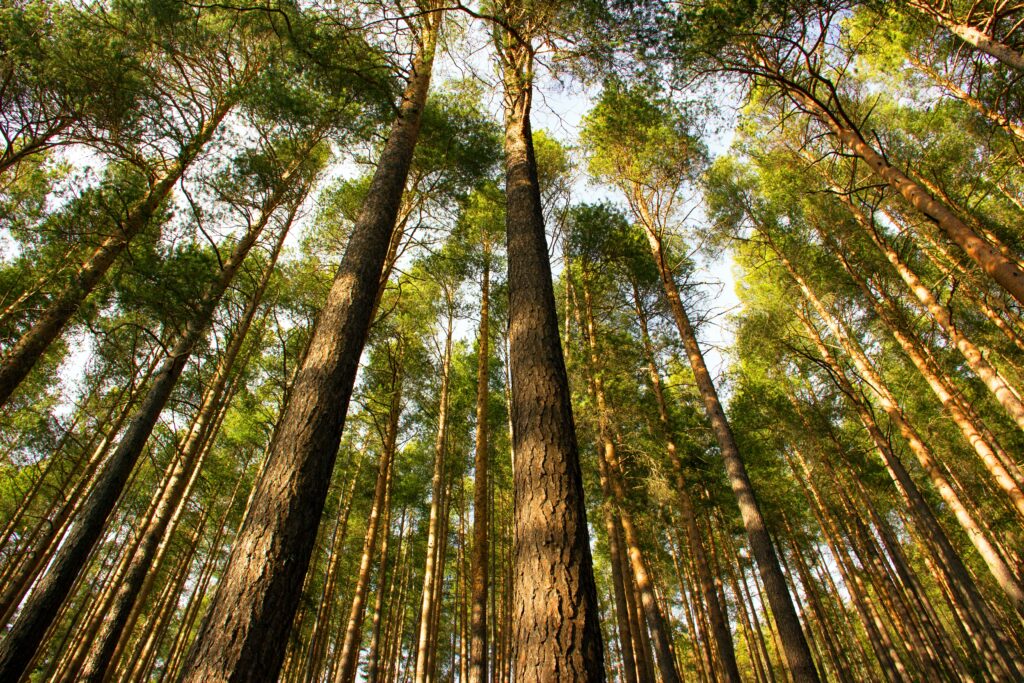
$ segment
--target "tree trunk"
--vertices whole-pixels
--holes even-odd
[[[952,211],[950,207],[935,198],[919,183],[913,180],[893,165],[861,136],[860,132],[843,124],[816,100],[802,91],[793,89],[792,84],[781,79],[782,84],[796,100],[827,126],[845,147],[862,160],[895,191],[901,195],[912,206],[933,221],[945,235],[964,250],[974,262],[1019,303],[1024,304],[1024,273],[1018,264],[982,238]]]
[[[921,0],[909,0],[909,4],[933,19],[963,41],[1005,65],[1019,71],[1024,71],[1024,55],[973,26],[961,23],[940,7],[936,7],[932,2]],[[948,6],[946,2],[942,6]]]
[[[57,608],[67,597],[75,580],[93,547],[100,537],[107,519],[113,510],[137,461],[141,454],[195,347],[207,333],[218,305],[238,270],[283,197],[283,191],[277,191],[263,208],[261,218],[236,244],[230,256],[223,264],[217,278],[198,304],[184,331],[158,369],[151,386],[115,450],[94,482],[92,489],[48,571],[39,581],[0,649],[0,678],[18,681],[41,642],[44,634],[52,622]]]
[[[708,615],[717,656],[722,668],[723,679],[729,683],[738,683],[741,679],[736,661],[732,635],[709,567],[705,545],[698,526],[696,513],[685,478],[683,465],[670,429],[667,403],[655,359],[653,346],[650,337],[647,319],[636,282],[632,281],[632,291],[652,388],[658,408],[659,422],[666,444],[666,451],[676,475],[676,500],[683,518],[687,539],[688,549],[693,559],[701,592]]]
[[[372,506],[368,518],[362,553],[344,638],[339,657],[339,667],[334,679],[335,683],[349,683],[355,680],[361,639],[361,632],[365,609],[365,600],[369,587],[372,564],[379,532],[381,515],[387,518],[392,486],[391,481],[398,436],[399,422],[402,410],[402,362],[400,358],[395,360],[394,373],[392,377],[392,394],[386,434],[379,463]],[[383,556],[380,565],[384,566]],[[388,532],[385,527],[385,539]]]
[[[440,610],[435,599],[435,585],[438,574],[443,574],[444,566],[438,562],[439,550],[445,543],[442,533],[444,501],[447,438],[453,327],[453,311],[449,308],[442,362],[438,423],[434,449],[433,472],[431,486],[432,494],[429,519],[418,638],[414,682],[423,683],[433,679],[429,659],[431,650],[436,648],[436,642],[432,638],[434,615]]]
[[[318,528],[373,304],[419,130],[420,117],[428,91],[440,13],[425,17],[427,24],[403,100],[346,251],[285,408],[243,526],[233,546],[232,555],[182,679],[194,683],[229,680],[271,681],[277,678]]]
[[[706,412],[720,449],[732,490],[735,495],[753,555],[761,575],[781,638],[786,661],[796,683],[815,682],[819,680],[812,656],[805,638],[756,497],[733,434],[691,324],[684,308],[672,273],[664,254],[660,235],[650,216],[642,216],[641,222],[646,232],[656,266],[679,333],[687,354]]]
[[[490,522],[488,475],[488,444],[489,318],[490,266],[490,243],[485,235],[484,240],[484,263],[481,284],[480,318],[478,336],[476,419],[474,471],[473,538],[471,561],[471,591],[470,642],[468,683],[488,683],[487,659],[488,643],[487,639],[488,559],[489,544],[488,533]]]
[[[505,49],[505,130],[510,361],[514,455],[515,537],[513,584],[514,675],[517,683],[545,682],[555,680],[604,681],[604,667],[598,603],[592,567],[581,473],[567,377],[561,347],[529,116],[532,93],[532,47],[518,43]]]

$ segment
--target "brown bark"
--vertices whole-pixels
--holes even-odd
[[[418,134],[421,113],[426,100],[440,14],[425,17],[427,24],[403,100],[349,243],[283,413],[248,513],[233,547],[232,556],[182,679],[194,683],[228,680],[273,680],[279,671],[320,520],[374,300]]]
[[[344,554],[343,550],[347,532],[349,519],[361,468],[369,442],[367,438],[349,465],[352,472],[348,489],[343,499],[339,502],[340,510],[333,532],[323,595],[319,602],[316,616],[312,629],[305,673],[306,679],[322,678],[323,660],[327,650],[338,579],[338,573]],[[335,668],[330,668],[327,679],[332,681]],[[332,660],[332,667],[336,666],[336,660]]]
[[[864,162],[895,191],[901,195],[909,204],[933,221],[945,235],[964,250],[975,263],[1019,303],[1024,304],[1024,274],[1019,265],[977,234],[974,230],[958,217],[948,205],[932,196],[922,184],[913,180],[892,164],[861,136],[859,131],[843,122],[817,100],[787,81],[778,80],[796,100],[827,126],[841,143]]]
[[[386,433],[380,458],[372,505],[369,514],[362,552],[343,643],[340,652],[338,669],[334,679],[335,683],[349,683],[355,680],[361,641],[361,633],[365,610],[365,601],[370,582],[371,568],[381,524],[381,515],[388,521],[392,486],[391,481],[398,436],[399,422],[402,410],[402,362],[400,357],[393,360],[392,393]],[[381,576],[386,568],[386,545],[389,531],[385,524],[381,566]]]
[[[511,415],[513,424],[515,545],[513,579],[514,676],[518,683],[544,682],[553,680],[604,681],[604,666],[597,597],[593,574],[579,460],[567,378],[560,341],[529,116],[532,93],[532,47],[517,42],[504,50],[506,179]]]
[[[488,477],[488,393],[490,261],[490,244],[485,234],[484,241],[484,262],[481,285],[480,321],[478,331],[478,342],[475,453],[474,464],[473,539],[471,561],[471,597],[469,670],[468,683],[486,683],[488,679],[487,660],[488,643],[487,639],[488,558],[489,545],[488,532],[490,521]]]
[[[736,498],[752,552],[762,578],[783,645],[786,661],[795,681],[801,683],[819,680],[812,656],[806,641],[763,517],[736,441],[701,351],[695,333],[684,308],[672,273],[663,250],[661,238],[655,223],[645,209],[642,200],[635,203],[642,209],[641,221],[648,238],[654,260],[679,333],[687,354],[706,412],[720,449],[732,490]]]

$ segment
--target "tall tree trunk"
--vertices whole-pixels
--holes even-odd
[[[420,117],[426,100],[441,14],[427,15],[411,77],[345,254],[317,324],[271,446],[266,465],[259,478],[246,519],[233,546],[232,555],[182,679],[194,683],[227,680],[274,680],[281,666],[289,632],[316,537],[374,301],[419,130]]]
[[[366,597],[369,587],[372,563],[379,533],[381,516],[387,519],[392,487],[391,481],[398,436],[399,421],[402,410],[402,361],[400,357],[393,361],[392,394],[386,433],[379,464],[372,506],[369,514],[362,552],[343,643],[340,652],[337,674],[334,679],[335,683],[349,683],[355,680],[361,642],[362,625],[364,618]],[[386,539],[388,531],[385,526],[384,548],[386,552]],[[380,566],[385,567],[383,554]]]
[[[604,668],[597,596],[592,567],[581,473],[567,377],[561,348],[530,122],[533,55],[532,47],[517,42],[504,49],[506,187],[511,399],[511,419],[513,423],[515,545],[513,579],[514,676],[518,683],[544,682],[553,680],[604,681]]]
[[[41,579],[28,599],[0,649],[0,679],[19,680],[55,616],[57,607],[66,599],[89,554],[101,535],[107,519],[113,510],[159,418],[195,348],[208,331],[218,304],[275,210],[283,199],[283,188],[273,194],[263,207],[260,219],[236,244],[229,258],[225,260],[217,277],[196,307],[184,331],[158,369],[151,386],[115,450],[98,475],[90,493],[48,571]]]
[[[487,636],[487,608],[489,572],[488,563],[489,542],[488,531],[490,523],[488,472],[488,447],[489,317],[490,269],[490,242],[485,234],[484,241],[484,262],[481,283],[480,321],[478,330],[476,420],[474,469],[473,538],[471,561],[471,589],[470,642],[468,683],[488,683],[487,658],[488,645]]]
[[[442,533],[444,506],[444,500],[447,438],[453,327],[453,310],[449,307],[442,361],[438,423],[434,447],[434,457],[431,487],[432,494],[429,517],[425,564],[421,597],[420,620],[417,644],[414,682],[423,683],[433,679],[429,659],[431,650],[437,648],[432,636],[434,617],[439,608],[435,598],[435,584],[444,570],[443,564],[439,564],[439,550],[445,543]]]
[[[762,514],[738,447],[702,353],[694,331],[683,305],[672,273],[664,253],[660,234],[650,215],[641,215],[641,222],[647,235],[653,258],[700,393],[704,403],[705,410],[720,449],[732,490],[735,495],[753,555],[761,575],[781,638],[786,661],[796,683],[815,683],[819,680],[812,656],[791,598]]]
[[[648,327],[647,315],[643,307],[637,284],[633,280],[632,287],[635,309],[640,326],[641,338],[647,362],[649,377],[658,408],[659,424],[666,443],[666,451],[676,475],[676,499],[686,530],[688,549],[693,560],[704,603],[707,609],[714,644],[718,659],[721,664],[723,679],[729,683],[737,683],[741,680],[735,654],[731,631],[715,587],[715,582],[709,567],[704,541],[698,526],[696,512],[685,478],[683,464],[679,456],[669,423],[668,407],[657,366]]]
[[[127,248],[134,237],[144,230],[153,216],[185,171],[200,154],[234,104],[234,99],[224,98],[192,139],[184,146],[175,162],[151,185],[143,197],[131,207],[112,235],[106,238],[79,268],[72,281],[63,290],[56,294],[33,324],[5,354],[0,362],[0,406],[4,405],[50,345],[62,332],[68,322],[103,279],[110,267]]]

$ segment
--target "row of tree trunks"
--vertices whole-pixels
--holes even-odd
[[[59,607],[66,599],[77,576],[98,539],[126,484],[128,479],[195,348],[208,332],[221,299],[274,213],[285,199],[289,179],[298,166],[294,165],[285,171],[277,190],[271,194],[261,208],[261,216],[236,243],[230,255],[222,264],[217,277],[196,307],[184,330],[158,368],[149,389],[129,423],[116,448],[105,463],[45,575],[41,578],[24,605],[7,638],[0,647],[0,677],[18,681],[36,652]]]
[[[224,118],[234,106],[235,100],[226,96],[217,105],[193,137],[183,147],[177,158],[150,186],[145,194],[128,211],[113,235],[107,237],[79,268],[72,281],[54,297],[32,325],[4,355],[0,365],[0,406],[4,405],[52,343],[56,340],[86,299],[103,280],[108,270],[136,236],[144,230],[161,205],[188,168],[201,154]]]

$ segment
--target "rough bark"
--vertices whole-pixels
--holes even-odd
[[[598,607],[583,497],[583,487],[566,371],[561,347],[530,124],[532,47],[518,43],[505,49],[505,130],[510,363],[514,466],[514,521],[515,539],[513,581],[514,676],[518,683],[543,682],[555,680],[604,681],[604,666]]]

